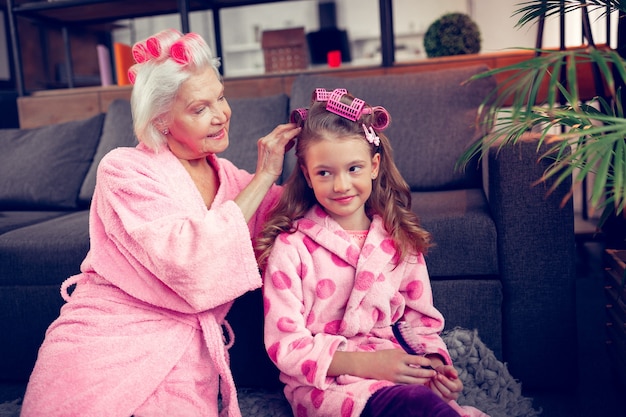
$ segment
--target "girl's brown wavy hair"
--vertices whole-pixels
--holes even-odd
[[[284,185],[283,193],[278,203],[271,211],[260,235],[256,240],[256,248],[259,266],[264,269],[276,238],[282,233],[292,233],[296,231],[294,222],[303,217],[310,208],[317,204],[313,190],[308,186],[301,167],[305,164],[306,151],[312,145],[329,136],[339,140],[360,135],[366,141],[363,125],[368,126],[375,125],[378,115],[373,107],[370,114],[364,114],[355,122],[326,110],[326,102],[313,101],[304,120],[296,118],[303,128],[297,140],[295,151],[297,161],[292,173]],[[372,157],[378,152],[381,157],[378,177],[373,181],[371,194],[365,206],[368,217],[377,214],[382,218],[384,226],[394,242],[397,253],[395,260],[396,265],[405,259],[410,254],[425,253],[431,245],[430,234],[422,228],[416,214],[411,211],[411,197],[410,188],[400,173],[393,159],[393,151],[388,138],[382,132],[377,131],[380,141],[380,145],[370,144]],[[342,102],[350,103],[354,97],[348,94],[342,98]]]

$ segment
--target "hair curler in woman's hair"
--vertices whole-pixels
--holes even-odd
[[[174,29],[167,29],[169,30],[164,30],[146,40],[145,43],[147,51],[153,58],[159,58],[166,54],[170,53],[167,49],[162,46],[166,45],[170,45],[177,39],[183,36],[178,30]]]
[[[137,42],[132,48],[132,56],[136,63],[142,63],[146,61],[151,58],[149,55],[149,51],[148,51],[145,43],[143,42]]]
[[[135,84],[137,72],[137,70],[138,72],[137,63],[129,68],[127,75],[129,82],[133,85]]]
[[[170,49],[170,57],[176,62],[181,65],[187,65],[193,60],[194,54],[194,50],[204,44],[204,41],[201,36],[195,33],[188,33],[174,43]]]

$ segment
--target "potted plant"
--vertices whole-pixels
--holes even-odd
[[[435,20],[428,28],[424,37],[424,47],[428,57],[436,57],[479,53],[481,45],[481,37],[479,29],[477,25],[468,15],[461,13],[448,13]]]
[[[626,102],[626,62],[618,52],[607,47],[598,47],[593,42],[587,20],[586,25],[588,45],[582,49],[536,49],[534,58],[508,66],[487,71],[474,77],[498,76],[501,81],[491,96],[486,99],[481,110],[480,119],[491,127],[490,133],[472,144],[459,160],[463,166],[493,145],[502,147],[515,145],[531,132],[539,138],[540,145],[547,144],[550,151],[538,154],[538,158],[549,158],[551,163],[538,182],[554,179],[552,189],[571,176],[574,188],[587,180],[592,185],[589,202],[592,209],[601,210],[599,226],[610,224],[614,232],[614,220],[624,220],[626,203],[626,121],[624,117]],[[626,3],[612,0],[536,0],[519,3],[515,14],[520,16],[517,27],[539,22],[546,17],[567,13],[584,8],[601,10],[604,14],[613,12],[626,13]],[[580,95],[584,86],[580,76],[583,70],[589,71],[589,65],[593,70],[596,90],[589,101]],[[623,228],[616,245],[623,245],[625,237]]]

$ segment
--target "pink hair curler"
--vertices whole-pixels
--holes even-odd
[[[312,100],[317,101],[324,102],[328,101],[333,93],[337,92],[338,95],[339,93],[339,98],[340,97],[348,93],[346,89],[336,89],[332,91],[330,91],[324,88],[316,88],[313,94],[312,99]]]
[[[144,42],[140,42],[135,44],[132,48],[132,54],[134,59],[136,63],[142,63],[146,61],[150,58],[148,49],[147,48],[145,43]]]
[[[137,65],[135,64],[136,65],[131,66],[128,71],[127,74],[128,79],[132,86],[133,84],[134,86],[136,79],[137,69]]]
[[[308,110],[305,108],[298,108],[294,110],[293,110],[290,115],[290,123],[294,123],[299,126],[303,126],[308,114]]]

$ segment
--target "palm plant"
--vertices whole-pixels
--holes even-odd
[[[492,95],[485,100],[481,109],[481,121],[490,126],[490,133],[473,144],[460,158],[462,166],[494,145],[502,147],[516,144],[531,132],[539,138],[539,145],[547,145],[548,152],[537,153],[540,158],[549,158],[551,163],[538,182],[552,179],[552,189],[571,176],[575,187],[589,179],[591,186],[590,207],[603,210],[601,224],[610,215],[624,215],[626,204],[626,121],[624,117],[626,69],[626,62],[617,51],[606,47],[597,47],[590,36],[588,14],[583,13],[583,29],[586,17],[588,46],[577,49],[553,50],[534,48],[535,54],[533,58],[505,67],[490,70],[475,77],[497,76],[502,80]],[[590,11],[599,10],[604,15],[615,12],[626,13],[626,3],[618,0],[536,0],[519,3],[515,15],[520,16],[517,25],[521,27],[533,23],[543,23],[543,18],[576,10]],[[590,65],[593,69],[596,90],[591,98],[583,97],[581,71],[588,71]]]

